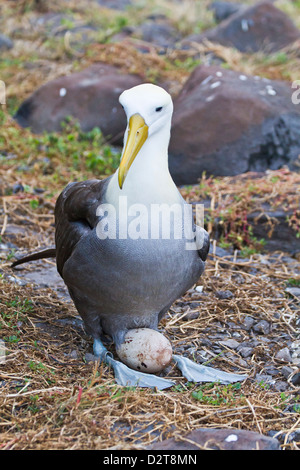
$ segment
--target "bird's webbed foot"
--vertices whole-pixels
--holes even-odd
[[[219,382],[223,384],[228,384],[244,380],[248,377],[246,375],[224,372],[214,368],[198,364],[187,358],[182,356],[177,355],[173,355],[173,359],[185,378],[191,382]]]
[[[120,386],[132,386],[162,389],[169,388],[176,384],[175,382],[152,374],[140,372],[130,368],[123,363],[113,358],[112,354],[108,351],[100,340],[96,339],[93,346],[94,354],[103,362],[104,362],[113,368],[116,381]],[[247,375],[238,374],[221,371],[211,367],[196,363],[185,357],[177,355],[173,355],[172,357],[182,374],[188,381],[197,383],[202,382],[219,382],[223,384],[229,384],[247,379]]]
[[[96,339],[94,342],[93,349],[95,356],[99,357],[101,361],[109,365],[113,368],[116,381],[119,385],[126,386],[134,386],[141,387],[156,388],[160,390],[167,388],[169,388],[175,384],[173,381],[162,378],[157,376],[153,374],[144,373],[131,369],[121,362],[113,359],[112,354],[105,348],[100,340]]]
[[[155,375],[141,372],[131,369],[121,362],[113,359],[109,357],[109,364],[113,367],[114,371],[115,379],[119,385],[128,386],[136,386],[141,387],[156,388],[160,390],[168,388],[176,384],[174,382]]]

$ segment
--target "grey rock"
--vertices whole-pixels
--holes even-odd
[[[296,232],[292,226],[288,223],[287,219],[292,216],[292,212],[287,207],[286,210],[273,208],[268,204],[262,204],[263,214],[256,211],[248,215],[248,222],[253,228],[253,234],[258,240],[263,239],[267,242],[266,243],[264,248],[269,251],[283,251],[293,253],[298,253],[300,250],[299,240],[296,235]],[[269,229],[267,222],[271,218],[276,221],[271,238],[269,235]],[[291,265],[290,260],[285,263]]]
[[[142,78],[136,75],[124,74],[116,67],[101,63],[92,65],[80,72],[61,77],[47,83],[34,92],[30,97],[23,102],[14,117],[22,127],[30,127],[34,133],[57,131],[61,130],[61,124],[69,115],[78,120],[83,131],[89,131],[98,126],[104,135],[116,144],[122,144],[123,136],[126,126],[126,118],[118,99],[120,94],[126,89],[142,83]]]
[[[234,47],[243,52],[251,52],[264,51],[268,53],[277,51],[293,43],[300,38],[300,32],[288,15],[276,7],[269,1],[261,1],[252,6],[239,8],[237,12],[221,23],[216,27],[206,31],[201,34],[191,35],[183,41],[183,45],[187,45],[193,42],[202,42],[206,39],[212,42],[218,43],[230,47]]]
[[[282,392],[286,391],[289,387],[287,383],[283,381],[277,381],[274,386],[275,390],[279,392]]]
[[[281,372],[283,376],[287,379],[292,375],[294,371],[293,370],[292,368],[287,366],[283,366],[281,369]]]
[[[241,5],[224,1],[216,1],[209,5],[209,9],[213,11],[215,20],[219,23],[235,13],[241,8]]]
[[[239,354],[244,358],[250,357],[253,354],[254,350],[252,347],[248,346],[239,345],[241,346],[238,349]]]
[[[289,287],[285,289],[285,292],[292,295],[293,296],[300,297],[300,288],[298,287]]]
[[[237,348],[240,344],[239,342],[233,339],[228,339],[219,342],[220,344],[227,347],[231,349],[237,349]]]
[[[214,252],[215,255],[219,257],[224,257],[229,258],[232,254],[232,249],[225,250],[225,249],[219,246],[215,246],[214,248],[212,243],[211,242],[209,252],[210,254]]]
[[[46,35],[49,37],[58,36],[65,36],[66,32],[70,32],[69,40],[71,48],[75,48],[79,53],[82,49],[82,47],[94,41],[97,36],[97,28],[91,24],[85,23],[81,20],[76,18],[76,16],[70,13],[48,12],[39,16],[35,16],[29,20],[33,30],[40,34]],[[30,63],[26,66],[33,66]]]
[[[167,19],[154,17],[153,21],[149,20],[142,24],[134,30],[134,35],[145,41],[164,48],[173,48],[177,42],[181,39],[181,35],[177,29],[169,23]]]
[[[298,372],[292,376],[291,381],[293,385],[298,386],[300,385],[300,372]]]
[[[255,321],[252,317],[247,315],[244,319],[243,324],[244,329],[247,331],[249,331],[252,327]]]
[[[215,294],[218,299],[222,300],[226,299],[230,299],[234,297],[234,295],[230,290],[226,290],[224,291],[217,291],[216,294]]]
[[[299,442],[300,440],[300,429],[296,429],[296,430],[290,433],[287,437],[287,442],[294,442],[292,441]]]
[[[132,1],[130,0],[96,0],[99,5],[104,7],[116,10],[126,10],[132,3]]]
[[[13,184],[12,190],[13,194],[15,194],[19,192],[24,192],[24,187],[20,182]]]
[[[260,383],[264,383],[270,385],[274,385],[276,383],[275,379],[271,376],[270,375],[261,373],[262,374],[256,374],[255,379],[256,382]]]
[[[78,359],[78,352],[76,350],[72,350],[71,352],[66,355],[71,359]]]
[[[297,168],[297,160],[300,153],[300,108],[294,105],[291,98],[293,90],[286,82],[273,81],[228,70],[215,66],[200,65],[196,67],[174,101],[174,112],[169,153],[169,165],[171,173],[177,185],[197,183],[204,171],[208,175],[221,176],[236,175],[250,171],[262,172],[268,169],[278,169],[285,165],[293,169]]]
[[[185,315],[182,319],[185,321],[193,320],[198,318],[200,314],[199,311],[192,310],[188,310]]]
[[[262,320],[254,324],[253,329],[256,333],[261,334],[268,334],[270,331],[270,324],[266,320]]]
[[[275,358],[282,361],[288,362],[292,362],[292,359],[288,348],[286,347],[285,347],[281,349],[276,353]]]
[[[85,356],[86,363],[87,362],[96,362],[100,359],[98,358],[93,354],[91,353],[86,353]]]
[[[180,437],[180,440],[173,438],[168,439],[155,443],[147,448],[151,450],[171,450],[186,451],[191,450],[198,451],[202,448],[206,449],[225,450],[279,450],[280,446],[278,441],[274,438],[268,437],[252,431],[232,429],[222,429],[200,428]]]
[[[279,370],[272,365],[271,366],[267,366],[265,367],[265,371],[268,375],[273,376],[277,376],[279,374]]]
[[[9,38],[6,36],[2,34],[0,34],[0,50],[7,50],[12,48],[13,46],[13,41]]]

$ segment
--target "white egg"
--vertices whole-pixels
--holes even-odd
[[[157,331],[147,328],[140,328],[130,330],[126,333],[124,342],[117,349],[117,353],[119,357],[125,364],[131,368],[142,372],[155,373],[160,371],[170,363],[172,356],[172,348],[171,344],[167,338]]]

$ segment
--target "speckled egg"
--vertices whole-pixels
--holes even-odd
[[[117,349],[117,353],[122,362],[131,368],[142,372],[155,373],[160,371],[166,367],[170,363],[172,356],[172,348],[171,344],[167,338],[157,331],[147,328],[140,328],[130,330],[126,333],[124,342]]]

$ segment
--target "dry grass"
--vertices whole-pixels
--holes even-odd
[[[299,444],[290,438],[294,430],[299,429],[299,391],[290,380],[284,394],[263,380],[265,370],[273,366],[278,372],[279,380],[285,363],[276,358],[276,352],[297,339],[296,321],[299,314],[299,299],[286,295],[285,290],[289,278],[299,283],[299,270],[296,263],[286,262],[283,254],[253,254],[249,260],[221,259],[214,255],[209,258],[205,274],[199,281],[203,287],[203,294],[193,290],[177,301],[161,324],[161,329],[171,340],[176,351],[192,357],[204,352],[215,367],[225,370],[246,373],[250,376],[241,386],[199,385],[187,383],[173,366],[164,372],[176,380],[177,386],[165,391],[123,388],[116,385],[111,371],[105,366],[86,361],[86,354],[92,351],[92,343],[81,328],[77,313],[69,300],[60,298],[55,289],[19,284],[23,279],[22,273],[36,270],[35,263],[25,267],[25,271],[12,272],[9,266],[13,253],[3,250],[1,254],[0,285],[1,338],[5,339],[7,354],[5,362],[0,365],[0,449],[141,449],[158,440],[185,433],[200,427],[218,427],[253,430],[265,434],[275,430],[284,449],[299,450]],[[139,41],[127,40],[117,44],[101,41],[89,47],[77,47],[68,33],[55,39],[33,28],[31,23],[45,11],[48,2],[22,0],[13,11],[11,1],[1,1],[1,32],[12,37],[15,44],[12,50],[1,53],[1,78],[7,85],[8,108],[12,110],[44,82],[86,67],[94,62],[102,61],[116,65],[126,72],[137,73],[156,83],[167,83],[172,93],[176,94],[194,67],[212,53],[224,60],[224,66],[246,73],[258,74],[271,78],[289,80],[298,79],[299,59],[297,48],[284,51],[281,55],[242,54],[232,49],[207,43],[189,51],[169,51],[162,57],[154,46],[146,55],[138,51]],[[77,168],[58,152],[49,159],[54,171],[45,167],[44,158],[48,155],[43,145],[39,148],[31,145],[33,137],[29,130],[21,130],[9,119],[1,127],[1,141],[6,152],[0,172],[0,229],[1,243],[11,243],[25,252],[54,244],[53,211],[56,197],[68,181],[91,177],[93,173],[80,164]],[[284,170],[267,174],[256,180],[257,188],[251,190],[251,179],[203,179],[200,185],[183,192],[184,196],[195,201],[207,197],[211,198],[209,230],[213,230],[212,220],[225,214],[227,223],[246,211],[263,211],[263,203],[292,205],[296,210],[299,203],[299,177]],[[65,12],[66,7],[75,13],[76,21],[91,21],[103,29],[101,38],[108,37],[118,20],[116,12],[86,10],[84,1],[51,2],[51,11]],[[248,315],[256,321],[265,320],[272,326],[269,335],[257,335],[254,350],[250,357],[242,358],[238,352],[220,344],[223,338],[237,338],[241,341],[253,341],[253,332],[245,330],[244,321]],[[178,2],[172,23],[181,24],[182,33],[208,24],[212,15],[198,10],[200,24],[195,24],[190,1]],[[149,7],[122,14],[131,25],[141,23],[149,13],[168,12],[172,3],[166,2],[148,2]],[[28,191],[12,194],[12,186],[18,182],[28,186]],[[231,298],[220,300],[216,293],[230,289]],[[298,6],[289,4],[289,15],[294,16]],[[45,268],[54,266],[51,260],[38,265]],[[45,193],[36,195],[34,187],[45,188]],[[235,225],[235,233],[244,234],[239,225]],[[195,9],[205,2],[192,2]],[[221,353],[214,352],[216,344]]]
[[[217,232],[224,244],[234,245],[238,249],[245,247],[259,248],[262,243],[254,238],[252,234],[253,226],[253,220],[249,221],[255,213],[254,224],[258,223],[261,218],[266,218],[265,227],[267,239],[272,237],[275,228],[279,220],[271,214],[279,210],[286,214],[286,222],[294,233],[295,239],[300,237],[300,175],[285,168],[275,171],[269,170],[262,174],[249,172],[238,176],[220,178],[203,176],[199,184],[181,189],[182,194],[188,202],[207,201],[210,205],[205,209],[207,229],[212,236],[217,237]]]

